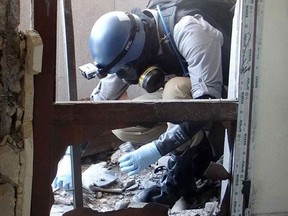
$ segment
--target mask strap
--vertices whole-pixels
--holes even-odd
[[[179,61],[183,71],[184,76],[187,76],[189,74],[187,70],[187,69],[183,63],[181,59],[181,57],[178,51],[177,50],[175,43],[172,37],[171,38],[171,33],[169,31],[167,27],[164,19],[159,5],[155,6],[157,7],[157,11],[159,15],[161,21],[163,25],[165,35],[168,39],[171,45],[172,49],[176,55],[178,60]]]

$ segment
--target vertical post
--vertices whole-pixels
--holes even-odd
[[[53,167],[53,146],[53,106],[55,94],[55,76],[56,54],[56,41],[57,7],[57,1],[52,1],[34,0],[34,27],[41,37],[43,42],[43,53],[42,72],[34,77],[34,99],[33,122],[33,135],[34,139],[33,154],[33,170],[31,208],[31,216],[49,215],[50,209],[53,203],[53,199],[51,187],[52,178],[56,171]],[[57,152],[61,152],[61,146],[59,146]]]
[[[65,29],[64,34],[64,42],[66,49],[66,54],[68,73],[68,83],[69,97],[70,101],[77,101],[77,83],[75,57],[74,33],[73,22],[73,17],[71,0],[62,0],[64,17],[64,23],[63,28]],[[72,179],[74,190],[74,197],[73,195],[74,203],[74,208],[81,207],[83,206],[83,201],[82,184],[81,173],[80,144],[78,145],[71,146],[71,163]]]
[[[231,205],[231,216],[242,215],[251,215],[251,211],[250,206],[251,202],[251,176],[249,175],[251,150],[253,150],[253,145],[255,126],[253,119],[255,115],[255,101],[257,94],[257,84],[259,77],[259,55],[261,48],[261,37],[262,25],[261,25],[263,17],[262,9],[263,1],[259,0],[256,1],[242,0],[241,35],[240,63],[239,68],[239,97],[238,110],[237,131],[234,148],[233,171],[233,179]]]

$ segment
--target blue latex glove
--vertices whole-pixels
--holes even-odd
[[[119,164],[121,172],[127,172],[129,176],[134,175],[146,168],[153,163],[155,163],[158,159],[162,157],[158,150],[156,146],[153,142],[147,144],[142,146],[138,149],[132,152],[126,154],[122,156],[119,160],[120,164]]]
[[[62,159],[59,161],[58,166],[56,177],[54,179],[52,185],[53,191],[54,191],[60,188],[67,189],[73,188],[72,187],[72,182],[71,163],[71,156],[69,155],[64,155]]]

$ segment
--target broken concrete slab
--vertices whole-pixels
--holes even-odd
[[[91,187],[92,186],[101,187],[105,187],[111,184],[117,180],[119,178],[118,177],[115,172],[111,171],[106,168],[107,164],[106,162],[99,162],[101,163],[93,164],[88,168],[88,169],[83,172],[82,177],[82,181],[83,187],[89,190]]]

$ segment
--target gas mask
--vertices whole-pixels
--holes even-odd
[[[139,83],[138,81],[139,86],[146,90],[148,93],[152,93],[156,91],[162,87],[164,87],[165,74],[164,73],[159,67],[155,66],[150,66],[143,72],[139,78]]]
[[[125,81],[126,83],[131,84],[139,84],[139,86],[146,90],[148,93],[152,93],[158,90],[159,88],[164,87],[165,73],[157,66],[156,65],[150,66],[143,70],[139,69],[138,70],[134,67],[131,65],[126,65],[123,67],[116,73],[118,77]],[[138,71],[142,71],[142,73],[140,72]]]

